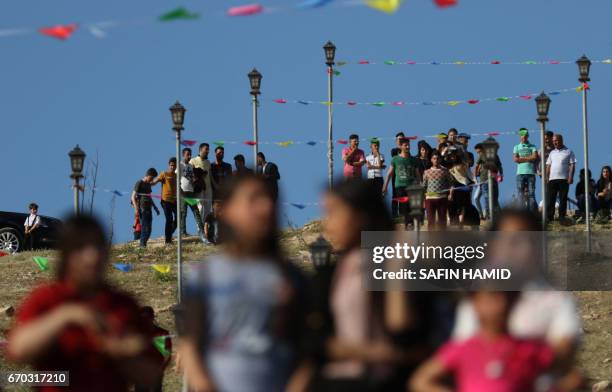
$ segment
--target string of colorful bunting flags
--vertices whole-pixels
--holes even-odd
[[[23,28],[12,28],[0,29],[0,37],[7,37],[37,33],[44,36],[64,41],[70,39],[75,32],[82,29],[88,32],[96,38],[105,38],[111,29],[119,27],[142,25],[143,23],[156,21],[161,22],[194,21],[201,19],[203,13],[192,11],[184,7],[178,7],[164,13],[156,18],[141,18],[137,20],[129,21],[114,20],[90,23],[70,23],[39,27]],[[366,6],[390,14],[395,13],[400,7],[404,0],[346,0],[342,1],[336,0],[303,0],[294,5],[266,6],[259,3],[253,3],[230,7],[223,11],[210,13],[214,16],[235,17],[242,17],[283,12],[291,12],[295,10],[318,9],[333,3],[343,7],[358,6]],[[433,0],[434,4],[441,8],[456,5],[457,0]]]
[[[474,105],[486,102],[498,102],[505,103],[513,101],[528,101],[533,99],[540,93],[529,93],[519,95],[478,98],[455,100],[423,101],[414,101],[412,102],[400,100],[392,101],[385,101],[361,102],[351,100],[347,101],[339,101],[329,102],[331,101],[297,100],[290,100],[282,98],[277,98],[270,101],[279,105],[289,104],[297,104],[305,106],[316,104],[328,106],[332,105],[337,106],[345,106],[349,107],[362,106],[372,106],[379,107],[390,106],[394,107],[413,106],[435,106],[444,105],[452,107],[463,104]],[[580,92],[584,89],[591,89],[586,83],[577,87],[568,88],[546,92],[547,95],[553,96],[573,92]]]
[[[413,66],[420,65],[438,66],[445,65],[461,66],[478,65],[555,65],[570,64],[575,65],[576,61],[574,60],[558,60],[552,59],[550,60],[516,60],[504,61],[500,60],[478,61],[455,60],[453,61],[426,61],[404,60],[393,60],[373,61],[369,60],[347,61],[337,61],[335,66],[340,67],[348,65],[386,65],[390,66],[399,65],[409,65]],[[612,58],[602,58],[604,59],[592,60],[590,61],[594,64],[612,64]]]

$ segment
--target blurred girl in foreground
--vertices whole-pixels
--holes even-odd
[[[321,279],[320,288],[311,290],[320,299],[308,316],[308,347],[310,351],[307,359],[294,376],[288,390],[292,392],[309,390],[318,392],[333,391],[393,391],[403,387],[407,373],[402,371],[403,377],[397,374],[406,357],[393,341],[393,337],[408,329],[406,292],[397,291],[385,293],[368,291],[364,286],[364,276],[367,272],[363,265],[360,243],[362,231],[392,231],[393,227],[379,190],[361,181],[356,180],[337,184],[324,197],[323,203],[324,207],[323,231],[338,256],[338,261],[327,273],[326,279]]]
[[[449,392],[453,390],[460,392],[528,392],[536,390],[535,380],[552,366],[555,358],[553,351],[544,342],[533,340],[526,340],[514,337],[508,333],[508,321],[511,310],[520,293],[514,292],[479,291],[471,294],[470,298],[476,312],[480,326],[477,334],[466,341],[448,343],[441,348],[434,357],[422,365],[410,381],[410,390],[416,392]],[[555,391],[571,391],[578,387],[580,379],[576,371],[571,371],[565,377],[558,380]],[[443,381],[449,375],[453,376],[455,389],[448,387]]]
[[[145,324],[141,319],[138,305],[131,297],[112,288],[104,280],[104,270],[108,261],[108,243],[101,225],[91,217],[79,216],[68,219],[65,223],[61,238],[56,280],[41,286],[28,295],[18,311],[15,325],[9,337],[8,353],[13,360],[32,365],[33,369],[41,371],[69,371],[69,387],[39,387],[40,391],[127,391],[129,383],[134,382],[143,385],[152,384],[158,379],[160,366],[163,359],[155,350]]]
[[[304,324],[301,319],[299,276],[289,263],[282,261],[279,255],[276,208],[272,192],[263,179],[249,175],[229,179],[222,193],[219,220],[225,248],[221,254],[209,257],[204,263],[196,264],[190,272],[182,305],[184,318],[177,320],[180,332],[179,353],[190,391],[256,392],[283,391],[296,359],[296,341]]]

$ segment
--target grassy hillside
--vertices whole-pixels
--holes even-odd
[[[112,250],[111,262],[132,264],[134,269],[128,273],[122,272],[109,265],[107,273],[112,283],[136,296],[140,303],[152,306],[156,310],[158,323],[163,327],[173,332],[174,326],[170,309],[176,299],[176,247],[164,245],[162,239],[151,241],[149,248],[145,250],[140,250],[135,242],[114,246]],[[580,354],[580,365],[591,379],[595,381],[612,379],[612,328],[612,292],[583,292],[576,293],[580,306],[581,314],[584,324],[584,339]],[[11,323],[10,311],[6,312],[4,310],[11,306],[15,308],[32,287],[47,279],[52,278],[55,253],[51,251],[41,251],[0,258],[0,309],[4,309],[0,316],[0,330],[8,329]],[[281,243],[286,254],[297,264],[307,269],[311,269],[307,245],[317,237],[320,229],[318,222],[314,222],[299,229],[285,231],[282,236]],[[201,260],[207,255],[218,250],[217,248],[200,244],[195,237],[186,239],[184,247],[184,261]],[[179,391],[179,377],[169,368],[165,380],[165,391]],[[45,256],[50,258],[51,271],[40,272],[32,260],[32,256]],[[149,264],[171,264],[170,274],[162,275],[155,272]],[[14,368],[0,355],[0,372]]]

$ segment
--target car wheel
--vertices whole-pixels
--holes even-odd
[[[21,244],[22,242],[20,238],[19,234],[15,229],[9,228],[0,229],[0,249],[11,254],[18,252],[21,248]]]

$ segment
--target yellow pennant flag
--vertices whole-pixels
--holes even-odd
[[[390,14],[396,12],[399,8],[403,0],[367,0],[366,3],[368,6],[377,10]]]
[[[580,86],[575,89],[576,92],[580,92],[583,91],[583,86]]]
[[[612,59],[606,59],[601,62],[607,64],[612,64]]]
[[[287,146],[291,145],[295,143],[292,141],[286,141],[282,142],[277,142],[276,144],[280,146],[281,147],[289,147]]]
[[[168,265],[163,265],[156,264],[152,265],[152,267],[154,270],[162,274],[166,274],[170,272],[170,266]]]
[[[463,61],[455,61],[454,64],[459,65],[463,65],[466,63]]]
[[[446,103],[450,106],[455,106],[461,103],[461,101],[449,101]]]

